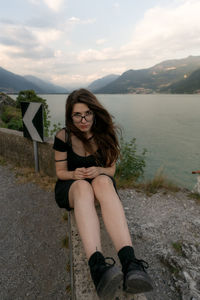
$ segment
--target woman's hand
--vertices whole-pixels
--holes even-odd
[[[85,173],[86,169],[87,168],[76,168],[73,172],[73,179],[76,180],[85,179],[86,177]]]
[[[93,166],[95,167],[90,167],[85,169],[85,178],[87,178],[91,179],[96,177],[101,174],[101,169],[102,168],[98,167]]]

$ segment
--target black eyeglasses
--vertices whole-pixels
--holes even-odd
[[[93,118],[94,115],[92,111],[88,111],[84,114],[86,115],[81,115],[80,113],[76,113],[72,115],[72,120],[73,118],[74,123],[78,123],[82,122],[82,119],[84,119],[88,122],[90,122],[94,119]]]

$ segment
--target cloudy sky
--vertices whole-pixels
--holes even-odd
[[[178,58],[183,58],[190,55],[200,55],[200,0],[194,0],[75,0],[0,0],[0,66],[12,72],[22,75],[30,74],[66,87],[75,87],[86,86],[94,80],[109,74],[120,74],[129,69],[137,69],[149,67],[164,60]]]

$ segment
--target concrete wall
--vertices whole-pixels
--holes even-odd
[[[23,137],[23,133],[18,131],[4,128],[0,128],[0,155],[4,157],[6,161],[14,163],[16,165],[24,167],[31,167],[35,168],[33,141]],[[54,153],[52,148],[53,144],[53,139],[45,139],[45,143],[37,143],[38,147],[39,166],[39,170],[43,172],[47,175],[53,177],[55,176]]]

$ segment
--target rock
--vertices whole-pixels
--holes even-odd
[[[181,244],[181,252],[176,252],[172,249],[168,248],[164,249],[160,249],[159,255],[162,262],[168,267],[172,274],[173,279],[177,290],[178,290],[181,295],[181,299],[187,300],[190,299],[200,299],[200,292],[199,288],[200,284],[200,266],[197,264],[200,260],[200,253],[198,248],[199,247],[192,243],[184,240]]]
[[[10,97],[4,93],[0,93],[0,111],[1,111],[3,106],[6,105],[15,106],[16,104],[15,100],[14,100]]]
[[[1,118],[2,115],[5,109],[5,107],[9,106],[14,107],[16,106],[16,101],[14,100],[10,97],[4,93],[1,93],[0,91],[0,127],[5,127],[5,123],[4,122]]]

